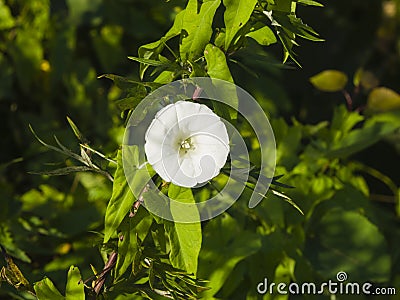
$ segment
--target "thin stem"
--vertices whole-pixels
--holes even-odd
[[[346,90],[342,90],[342,92],[345,98],[347,106],[348,111],[352,111],[353,105],[353,101],[351,96]]]

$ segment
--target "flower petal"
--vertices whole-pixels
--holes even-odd
[[[225,125],[216,114],[215,114],[206,106],[201,104],[184,101],[179,101],[174,104],[168,105],[158,112],[146,132],[145,139],[145,150],[148,161],[164,181],[171,181],[175,184],[185,187],[193,187],[200,183],[206,182],[219,174],[220,170],[225,163],[229,152],[229,137]],[[181,145],[184,141],[188,147],[183,149]]]

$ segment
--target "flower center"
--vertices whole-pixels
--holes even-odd
[[[189,150],[194,150],[195,148],[192,142],[190,137],[184,140],[179,143],[180,148],[179,150],[181,154],[185,154],[188,153]]]

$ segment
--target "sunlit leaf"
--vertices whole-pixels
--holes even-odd
[[[225,50],[227,50],[231,44],[235,36],[238,32],[249,20],[255,6],[258,0],[223,0],[223,3],[226,9],[224,15],[224,20],[226,29],[225,36]]]
[[[65,299],[68,300],[85,300],[84,285],[81,279],[81,275],[79,270],[76,266],[71,266],[68,272],[66,288],[66,295]]]
[[[251,38],[261,45],[266,46],[276,43],[277,41],[276,37],[270,27],[266,26],[265,26],[258,28],[256,28],[260,26],[258,26],[254,28],[254,30],[246,34],[246,36]]]
[[[8,29],[14,26],[15,22],[13,17],[12,16],[10,9],[4,2],[4,0],[0,0],[0,30],[3,30]]]
[[[310,82],[312,83],[314,87],[322,91],[327,92],[335,92],[340,91],[344,89],[348,81],[348,78],[346,74],[340,71],[334,70],[326,70],[322,72],[317,74],[310,78]]]
[[[145,65],[154,66],[164,66],[168,64],[169,63],[159,61],[159,60],[150,59],[135,57],[131,56],[128,56],[129,59],[139,62]]]
[[[207,64],[207,72],[210,77],[227,81],[233,83],[233,79],[228,66],[225,55],[219,48],[211,44],[208,44],[204,52],[205,57]],[[230,118],[235,119],[237,115],[237,110],[229,109],[228,113],[227,108],[223,107],[218,101],[214,101],[214,105],[216,112],[220,114],[223,118],[229,120]],[[230,103],[233,107],[238,107],[238,100],[236,91],[233,87],[232,90],[225,91],[226,99],[229,99]]]
[[[105,216],[104,243],[106,243],[116,232],[116,230],[119,226],[132,207],[135,200],[133,194],[128,185],[125,175],[122,162],[122,151],[118,151],[117,161],[118,163],[114,178],[113,189],[112,196],[108,204]],[[138,164],[138,160],[138,156],[131,157],[137,160],[132,162],[133,165]]]
[[[65,299],[57,289],[49,278],[44,278],[44,279],[36,283],[35,282],[34,289],[38,300],[46,300],[50,299],[59,300],[65,300]]]
[[[296,0],[297,3],[305,5],[312,6],[323,7],[324,5],[316,1],[310,0]]]
[[[379,87],[372,90],[368,96],[367,107],[370,111],[375,112],[382,112],[400,109],[400,95],[396,92],[388,88],[384,87]]]
[[[220,5],[220,0],[216,0],[204,1],[201,5],[200,9],[198,9],[199,2],[196,0],[189,0],[184,13],[182,26],[184,30],[182,34],[180,50],[180,55],[182,60],[185,61],[188,59],[195,59],[202,55],[202,53],[205,47],[209,42],[212,35],[212,24],[216,10]]]

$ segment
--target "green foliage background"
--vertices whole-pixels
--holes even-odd
[[[246,48],[232,54],[228,63],[230,75],[221,70],[221,54],[199,38],[182,44],[180,54],[187,53],[195,58],[202,47],[207,49],[208,75],[232,80],[255,96],[271,119],[277,142],[277,175],[285,174],[281,181],[297,188],[283,190],[304,212],[304,216],[272,192],[256,209],[248,209],[246,192],[227,213],[202,225],[203,236],[196,277],[208,280],[210,289],[200,294],[204,298],[237,299],[258,299],[256,285],[266,277],[272,282],[323,282],[335,278],[337,271],[346,271],[351,281],[368,281],[385,286],[395,286],[400,294],[399,218],[400,214],[399,188],[400,114],[398,104],[392,106],[386,103],[399,101],[394,91],[400,92],[400,1],[335,1],[321,1],[325,7],[298,7],[297,15],[318,31],[324,42],[312,43],[305,39],[295,40],[300,44],[282,66],[282,47],[274,33],[262,41],[253,33],[246,38]],[[159,40],[171,26],[177,14],[185,8],[187,1],[97,0],[0,0],[0,116],[1,120],[0,197],[0,241],[30,282],[37,282],[48,276],[59,291],[69,299],[79,299],[80,292],[65,283],[90,278],[93,274],[91,266],[101,271],[113,246],[102,248],[105,212],[112,194],[112,183],[101,173],[80,172],[65,176],[34,175],[27,173],[74,166],[74,161],[49,150],[37,141],[28,128],[30,123],[42,140],[53,144],[53,134],[68,148],[79,153],[79,144],[65,117],[70,116],[91,146],[115,160],[123,135],[126,102],[117,101],[126,96],[125,91],[98,75],[113,73],[139,81],[141,76],[153,80],[137,62],[128,60],[128,56],[141,58],[140,46]],[[328,69],[338,69],[348,78],[333,92],[323,92],[320,84],[308,78]],[[172,226],[150,221],[144,212],[138,213],[141,228],[146,228],[155,236],[183,230]],[[0,288],[0,299],[33,299],[31,295],[3,282]],[[116,277],[122,277],[135,257],[125,257],[129,263],[118,260]],[[246,138],[252,159],[257,161],[258,152],[250,134]],[[125,218],[120,230],[129,233],[137,224]],[[118,171],[115,164],[100,159],[98,164],[111,172]],[[158,249],[170,250],[185,263],[185,253],[157,244]],[[347,97],[351,97],[353,109],[361,108],[365,114],[345,109]],[[267,295],[263,299],[288,299],[288,296]],[[127,256],[136,250],[120,243]],[[131,290],[136,296],[118,296],[118,300],[137,297],[138,290]],[[222,48],[229,48],[231,37],[221,42]],[[290,299],[307,299],[307,296],[291,296]],[[117,289],[108,296],[113,300],[118,293]],[[372,90],[378,86],[390,88],[386,90]],[[50,287],[48,278],[40,283]],[[53,299],[64,299],[58,293]],[[111,241],[118,243],[115,235]],[[337,295],[337,299],[349,298]]]

